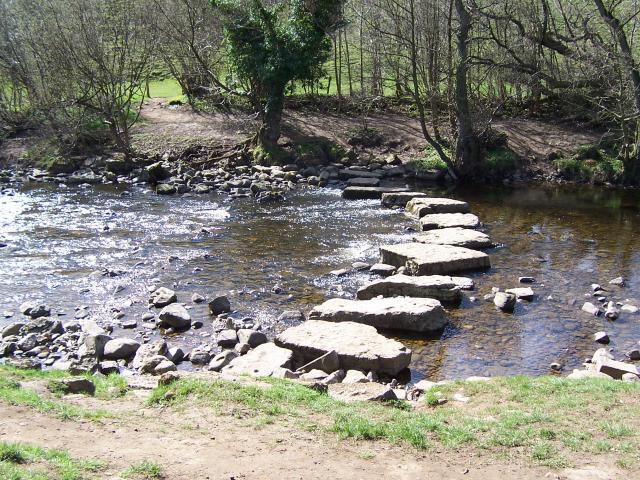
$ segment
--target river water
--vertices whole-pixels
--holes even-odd
[[[250,199],[230,200],[225,196],[160,197],[144,189],[110,186],[59,188],[55,185],[25,184],[0,194],[0,242],[8,244],[0,250],[0,311],[16,311],[25,299],[40,299],[71,320],[76,306],[85,305],[90,317],[114,324],[114,310],[124,312],[123,320],[138,319],[139,329],[123,331],[116,327],[116,335],[142,336],[141,316],[146,311],[149,285],[174,287],[181,302],[190,303],[191,294],[229,294],[237,318],[253,317],[272,333],[288,327],[275,321],[284,310],[308,309],[332,296],[353,297],[356,288],[370,280],[369,273],[356,273],[337,278],[328,272],[349,266],[355,261],[375,262],[380,245],[411,240],[413,221],[397,211],[382,208],[378,201],[342,201],[339,189],[302,190],[291,194],[284,203],[261,205]],[[412,378],[457,378],[475,375],[545,374],[551,362],[560,362],[568,372],[596,349],[591,335],[598,330],[608,331],[617,357],[640,341],[640,315],[624,313],[614,322],[579,311],[584,300],[593,301],[590,285],[624,275],[628,284],[627,288],[610,287],[613,299],[640,306],[640,205],[638,192],[606,190],[581,186],[572,188],[549,187],[479,188],[428,192],[466,200],[484,223],[484,228],[500,246],[489,251],[493,267],[488,272],[472,274],[477,291],[468,293],[460,308],[450,308],[451,323],[438,338],[397,336],[413,349]],[[501,313],[481,298],[494,287],[517,288],[519,276],[535,276],[536,301],[519,303],[514,315]],[[171,343],[191,347],[211,341],[211,320],[204,305],[192,305],[191,318],[205,322],[203,328],[172,336]],[[118,272],[117,276],[101,276],[102,269]],[[271,292],[277,284],[284,293]],[[0,324],[12,321],[0,317]]]

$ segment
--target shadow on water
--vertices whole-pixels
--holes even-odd
[[[413,222],[399,212],[381,208],[377,201],[343,201],[337,190],[300,191],[281,204],[260,205],[250,200],[229,201],[225,196],[161,197],[139,189],[126,190],[110,187],[59,189],[54,186],[27,186],[0,197],[0,240],[9,245],[0,250],[0,309],[14,311],[24,299],[39,298],[71,318],[77,305],[87,305],[94,318],[113,323],[113,310],[122,309],[126,319],[139,318],[147,309],[147,286],[166,285],[178,290],[180,300],[188,304],[191,294],[229,293],[238,317],[253,317],[274,333],[286,328],[276,321],[283,310],[307,309],[331,296],[353,297],[356,288],[370,280],[368,273],[356,273],[337,278],[328,272],[349,266],[353,261],[376,261],[378,245],[410,241]],[[478,289],[468,293],[460,308],[449,308],[452,323],[437,338],[399,337],[413,349],[412,377],[438,379],[473,375],[546,374],[550,362],[560,361],[567,369],[578,366],[596,347],[591,338],[595,331],[607,329],[617,356],[640,340],[640,316],[624,314],[614,323],[579,311],[587,295],[592,302],[590,283],[605,283],[621,274],[629,280],[627,289],[610,288],[616,299],[637,305],[640,230],[638,193],[585,187],[546,187],[490,188],[481,186],[458,188],[445,194],[468,201],[494,240],[503,246],[491,250],[492,270],[473,275]],[[503,314],[482,299],[494,287],[517,288],[519,276],[535,276],[536,300],[519,303],[513,315]],[[192,318],[203,321],[206,327],[173,336],[173,341],[189,346],[211,342],[211,320],[204,305],[192,305]],[[122,275],[107,278],[95,272],[103,268],[125,271]],[[140,329],[121,333],[140,337],[145,333]],[[276,284],[285,290],[281,295],[271,291]]]

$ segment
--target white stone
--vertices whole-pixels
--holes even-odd
[[[469,213],[444,213],[440,214],[429,214],[422,217],[420,219],[421,230],[426,231],[428,230],[450,228],[457,227],[474,229],[480,226],[480,221],[477,216]]]
[[[414,237],[414,241],[421,243],[447,245],[480,250],[492,247],[493,244],[487,234],[467,228],[456,227],[444,228],[431,230]]]

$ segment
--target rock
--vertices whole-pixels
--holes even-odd
[[[328,375],[327,373],[321,370],[315,369],[303,374],[298,377],[302,380],[309,381],[320,381],[325,380]]]
[[[233,348],[239,340],[238,335],[235,329],[225,329],[218,334],[217,341],[218,346],[225,348]]]
[[[378,187],[380,183],[380,179],[374,178],[362,178],[358,177],[347,180],[347,186],[364,187]]]
[[[271,376],[275,378],[286,379],[296,379],[300,378],[301,374],[302,373],[296,372],[294,372],[289,369],[280,367],[280,368],[275,369]]]
[[[469,213],[445,213],[441,214],[429,214],[420,218],[420,222],[421,230],[426,231],[436,229],[440,229],[457,227],[474,229],[480,226],[480,221],[478,217]]]
[[[241,355],[243,355],[247,353],[251,350],[251,346],[247,343],[238,343],[234,346],[234,350],[240,354]]]
[[[238,341],[241,343],[245,343],[249,344],[252,349],[260,345],[268,342],[267,336],[262,332],[250,329],[239,329],[237,332]]]
[[[277,322],[287,324],[287,325],[296,324],[303,322],[307,319],[306,318],[303,312],[299,310],[288,310],[290,311],[285,311],[278,317]]]
[[[206,300],[205,297],[197,293],[194,293],[191,297],[191,301],[194,303],[201,303],[205,301]]]
[[[103,361],[98,363],[98,370],[102,375],[119,374],[120,370],[118,363],[115,361]]]
[[[618,286],[623,287],[624,287],[626,283],[624,277],[620,276],[621,277],[617,277],[609,281],[609,284]]]
[[[177,370],[176,365],[168,359],[164,359],[157,364],[151,373],[155,375],[164,375],[169,372],[173,372]]]
[[[407,190],[409,189],[401,188],[373,187],[363,187],[351,186],[342,191],[342,198],[349,200],[372,199],[381,199],[384,193],[396,193],[409,191]]]
[[[632,361],[636,361],[640,360],[640,349],[636,348],[633,348],[625,353],[626,357],[630,360]]]
[[[208,368],[209,370],[219,372],[225,367],[233,360],[238,357],[239,357],[239,353],[232,350],[225,350],[214,357],[210,362]]]
[[[624,373],[621,378],[622,381],[626,383],[633,383],[640,382],[640,376],[632,373]]]
[[[169,360],[165,356],[159,355],[154,355],[146,358],[145,357],[145,361],[141,365],[140,369],[140,373],[146,373],[155,374],[155,368],[163,362]]]
[[[530,301],[534,300],[535,296],[534,292],[531,288],[528,287],[524,288],[518,288],[506,289],[506,293],[515,295],[517,299],[520,299]]]
[[[159,308],[164,307],[177,301],[177,297],[175,291],[172,290],[165,287],[158,287],[151,295],[149,302],[155,306]]]
[[[627,373],[631,373],[635,375],[640,375],[640,372],[637,367],[631,364],[617,361],[602,356],[598,358],[596,365],[596,371],[606,374],[616,379],[621,379],[623,374]]]
[[[360,288],[357,292],[357,298],[361,300],[368,300],[378,296],[387,297],[394,297],[401,296],[419,298],[430,298],[438,300],[442,302],[456,304],[460,302],[461,298],[461,288],[473,284],[472,280],[460,277],[442,276],[421,276],[417,277],[404,275],[394,275],[385,279],[379,280]]]
[[[426,198],[427,194],[419,192],[399,192],[395,193],[386,193],[382,194],[381,201],[382,205],[389,208],[396,207],[406,207],[407,203],[412,200],[418,198]]]
[[[185,354],[181,347],[177,347],[170,347],[167,352],[166,357],[170,360],[176,365],[182,362],[185,356]]]
[[[211,359],[211,356],[209,352],[200,348],[195,348],[197,349],[192,350],[189,356],[190,362],[195,365],[204,365],[209,363]]]
[[[366,375],[362,372],[358,370],[347,370],[345,377],[341,382],[347,384],[362,383],[368,383],[369,381]]]
[[[122,321],[121,325],[123,329],[135,329],[137,326],[137,321],[133,320]]]
[[[394,274],[396,270],[394,266],[381,263],[373,264],[369,269],[370,273],[382,276],[383,277],[387,277]]]
[[[601,311],[598,307],[593,304],[589,302],[585,302],[581,309],[585,312],[595,316],[599,316],[602,312]]]
[[[394,375],[408,367],[411,357],[411,351],[399,342],[385,337],[377,333],[376,328],[352,322],[337,323],[315,320],[309,320],[303,324],[287,329],[276,337],[276,344],[294,351],[296,364],[305,364],[333,350],[338,354],[341,369],[354,369],[366,371],[374,371],[387,374]]]
[[[591,363],[595,365],[602,358],[610,359],[613,360],[613,355],[605,348],[599,348],[594,354],[591,360]]]
[[[364,401],[381,401],[396,400],[397,398],[392,388],[386,385],[372,382],[360,383],[350,384],[340,383],[328,385],[328,395],[335,400],[341,401],[349,403]]]
[[[613,378],[603,373],[592,370],[584,370],[574,369],[572,373],[567,376],[568,380],[569,379],[579,380],[587,378],[594,378],[611,379]]]
[[[25,302],[19,306],[20,312],[24,315],[36,319],[42,317],[48,317],[50,314],[50,308],[43,304],[36,304],[32,302]]]
[[[605,331],[599,331],[594,334],[594,341],[598,343],[604,344],[608,344],[610,341],[610,339],[608,335]]]
[[[209,312],[213,315],[219,315],[223,313],[227,313],[231,312],[231,307],[230,302],[227,296],[219,296],[211,300],[208,305],[209,307]]]
[[[177,188],[175,185],[171,184],[163,183],[161,183],[156,186],[156,193],[159,195],[172,195],[176,193],[177,193]]]
[[[323,355],[297,369],[298,372],[307,372],[314,369],[318,369],[323,371],[327,373],[331,373],[339,369],[340,361],[337,352],[332,350]]]
[[[634,314],[638,313],[639,310],[638,307],[632,305],[626,304],[624,305],[622,305],[622,307],[620,309],[622,312]]]
[[[290,368],[292,363],[293,353],[291,350],[277,346],[272,343],[265,343],[252,350],[247,354],[231,361],[227,366],[223,368],[222,372],[237,375],[246,374],[259,377],[272,375],[275,370],[279,368]]]
[[[513,312],[515,308],[517,298],[515,294],[503,292],[497,292],[494,297],[493,303],[501,310],[505,312]]]
[[[526,276],[522,276],[524,277],[519,277],[519,283],[529,284],[534,283],[535,283],[535,279],[534,277]]]
[[[171,176],[171,172],[166,168],[164,166],[162,162],[157,162],[152,164],[145,167],[145,171],[148,175],[149,179],[149,182],[154,184],[166,179]]]
[[[104,346],[103,357],[108,360],[118,360],[122,359],[127,360],[134,356],[140,346],[140,343],[132,339],[126,338],[119,338],[108,341]]]
[[[479,250],[489,248],[493,246],[489,236],[481,232],[467,228],[457,227],[446,228],[431,230],[414,237],[414,241],[421,243],[431,244],[448,245]]]
[[[416,198],[406,203],[406,212],[419,218],[429,214],[454,214],[456,213],[465,214],[469,212],[469,206],[466,202],[445,198]]]
[[[8,357],[12,355],[17,349],[18,348],[16,342],[0,342],[0,358],[4,357]]]
[[[490,259],[486,253],[464,248],[443,245],[412,243],[380,246],[381,262],[398,267],[405,267],[410,275],[418,276],[425,275],[445,275],[460,271],[479,270],[490,268]]]
[[[323,381],[324,385],[329,385],[342,382],[346,376],[346,372],[344,370],[340,369],[333,372],[326,377]]]
[[[620,313],[615,304],[613,301],[609,301],[605,313],[605,317],[611,320],[614,320],[618,318]]]
[[[156,341],[146,344],[141,345],[136,352],[136,353],[131,365],[133,369],[141,369],[148,360],[156,356],[160,356],[165,357],[168,353],[166,341],[162,340],[156,340]]]
[[[17,343],[17,347],[24,352],[31,350],[38,345],[38,334],[32,333],[21,338]]]
[[[2,329],[2,331],[0,334],[0,338],[6,338],[6,337],[18,335],[20,331],[25,324],[24,322],[13,322]]]
[[[122,156],[116,156],[118,157],[107,159],[105,162],[105,171],[113,173],[117,175],[125,175],[131,172],[135,167],[133,163]]]
[[[433,332],[441,330],[447,323],[446,313],[439,301],[429,298],[393,297],[395,298],[376,298],[368,300],[357,301],[340,298],[331,299],[313,309],[309,315],[309,319],[336,322],[354,322],[372,326],[378,329],[397,330],[420,332]]]
[[[557,362],[552,362],[549,366],[550,369],[555,372],[560,372],[563,368],[562,364],[561,364]]]
[[[97,334],[90,334],[86,335],[81,349],[79,349],[78,353],[81,358],[85,357],[89,358],[93,358],[100,361],[103,357],[105,345],[113,339],[108,335],[101,333]]]
[[[67,379],[63,379],[59,381],[54,381],[48,385],[54,391],[60,391],[59,388],[66,394],[84,394],[93,395],[95,392],[95,386],[92,380],[85,378],[71,378]]]
[[[181,379],[180,374],[179,375],[176,371],[172,371],[170,370],[166,372],[161,374],[159,379],[158,381],[158,385],[165,385],[163,386],[169,385]]]
[[[159,318],[161,325],[165,328],[170,327],[179,330],[184,330],[190,328],[191,324],[191,317],[185,307],[177,303],[173,303],[166,306],[160,311]]]

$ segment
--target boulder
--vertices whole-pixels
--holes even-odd
[[[337,352],[341,370],[355,369],[366,371],[374,371],[394,375],[408,367],[411,359],[411,350],[397,341],[386,338],[378,333],[375,328],[354,322],[346,322],[338,323],[315,320],[309,320],[302,324],[285,330],[276,337],[276,344],[293,351],[296,364],[305,364],[333,350]]]
[[[179,330],[184,330],[190,328],[191,324],[191,316],[184,306],[174,303],[164,307],[159,314],[160,325],[166,328],[170,327]]]
[[[177,297],[175,291],[172,290],[165,287],[159,287],[150,295],[149,303],[153,304],[154,306],[159,308],[164,307],[177,301]]]
[[[493,303],[501,310],[509,313],[514,311],[517,299],[515,294],[504,292],[497,292],[494,297]]]
[[[416,216],[420,218],[428,214],[442,214],[459,213],[464,214],[470,211],[469,206],[466,202],[445,198],[416,198],[406,203],[406,211],[408,214]]]
[[[340,383],[330,384],[328,388],[328,393],[330,397],[336,400],[348,403],[367,401],[381,401],[396,400],[397,398],[392,388],[389,386],[373,382],[366,383],[356,383],[350,384]]]
[[[518,288],[506,289],[506,293],[515,295],[517,299],[523,299],[521,300],[531,301],[535,299],[535,294],[533,290],[529,287],[525,287],[523,288]]]
[[[272,343],[265,343],[252,350],[248,354],[236,358],[230,362],[227,366],[222,369],[222,373],[228,373],[237,375],[246,374],[259,377],[272,375],[277,368],[290,368],[292,364],[293,352],[286,348],[282,348]]]
[[[335,350],[331,350],[323,355],[297,369],[298,372],[306,372],[310,371],[314,369],[318,369],[323,371],[327,373],[331,373],[339,369],[340,362],[338,354]]]
[[[239,329],[237,333],[238,340],[240,343],[244,343],[248,344],[252,349],[260,345],[268,342],[267,336],[262,332],[250,329]]]
[[[103,357],[105,345],[113,339],[110,336],[102,333],[96,334],[89,334],[85,336],[84,341],[78,352],[79,357],[84,358],[93,358],[99,360]]]
[[[50,314],[50,308],[46,305],[42,304],[38,304],[31,302],[25,302],[19,306],[20,312],[24,315],[36,319],[42,317],[48,317]]]
[[[602,312],[599,307],[598,307],[590,302],[585,302],[582,307],[581,309],[585,312],[595,316],[599,316]]]
[[[398,267],[406,267],[408,273],[415,276],[430,275],[445,275],[461,271],[480,270],[490,268],[490,258],[486,253],[464,248],[445,245],[413,243],[380,246],[381,262]]]
[[[414,237],[414,241],[421,243],[444,245],[448,245],[478,250],[489,248],[494,246],[487,234],[467,228],[457,227],[452,228],[447,228],[431,230]]]
[[[474,229],[480,226],[480,221],[478,217],[469,213],[444,213],[440,214],[429,214],[420,218],[420,222],[421,230],[426,231],[436,229],[452,228],[457,227]]]
[[[342,198],[349,200],[372,199],[381,199],[383,194],[388,193],[396,193],[409,191],[407,190],[409,189],[401,188],[373,187],[361,187],[351,186],[342,191]]]
[[[600,372],[592,370],[584,370],[574,369],[572,373],[567,376],[568,379],[578,380],[590,378],[599,378],[612,380],[610,376]]]
[[[217,343],[219,347],[226,348],[233,348],[238,342],[238,335],[235,329],[225,329],[220,332],[217,337]]]
[[[171,195],[177,193],[177,188],[175,185],[167,183],[159,183],[156,187],[156,193],[159,195]]]
[[[392,298],[375,298],[368,300],[352,300],[340,298],[331,299],[313,309],[309,315],[309,319],[336,322],[353,322],[365,324],[379,329],[398,330],[417,332],[433,332],[441,330],[447,323],[446,313],[439,301],[429,298],[394,297]]]
[[[320,381],[324,380],[328,377],[328,373],[318,369],[314,369],[310,371],[301,375],[300,376],[299,378],[304,381]]]
[[[380,173],[357,169],[353,169],[347,168],[349,169],[343,169],[338,172],[339,178],[342,180],[347,180],[355,178],[371,178],[380,179],[383,175]]]
[[[209,351],[205,350],[200,348],[193,349],[189,355],[189,359],[193,365],[204,365],[209,363],[211,359],[211,355],[210,355]]]
[[[140,343],[132,339],[126,338],[118,338],[109,341],[104,345],[103,358],[110,360],[130,359],[134,356],[140,346]]]
[[[209,311],[212,315],[219,315],[223,313],[229,313],[231,310],[231,306],[228,297],[224,296],[218,296],[211,300],[208,305]]]
[[[469,284],[473,285],[473,281],[467,278],[435,275],[431,276],[422,276],[416,277],[399,274],[387,278],[375,281],[361,288],[357,292],[357,298],[361,300],[368,300],[379,296],[386,297],[395,297],[400,296],[420,298],[431,298],[448,303],[459,303],[461,299],[461,289],[468,286]]]
[[[141,345],[137,350],[131,366],[135,369],[141,369],[144,364],[151,358],[155,356],[160,356],[164,357],[168,354],[167,343],[163,340],[156,340],[156,341],[146,344]]]
[[[369,381],[366,375],[362,372],[358,370],[348,370],[342,382],[346,384],[363,383],[368,383]]]
[[[232,350],[225,350],[214,357],[210,362],[208,368],[209,370],[218,372],[228,365],[231,361],[240,356],[239,353]]]
[[[621,379],[624,374],[629,373],[636,375],[640,375],[640,370],[634,365],[627,363],[613,360],[604,356],[600,356],[596,364],[596,371],[603,373],[617,379]]]
[[[384,277],[387,277],[393,275],[397,269],[394,266],[381,263],[377,263],[373,265],[369,268],[370,273]]]
[[[6,338],[6,337],[18,335],[20,331],[25,324],[24,322],[14,322],[10,324],[3,328],[0,334],[0,338]]]
[[[169,372],[175,372],[177,369],[176,365],[168,359],[164,359],[157,364],[150,373],[154,375],[164,375]]]
[[[61,391],[66,394],[84,394],[93,395],[95,392],[95,385],[90,379],[84,378],[70,378],[68,379],[63,379],[58,381],[54,380],[48,384],[48,388],[53,391]]]
[[[382,205],[389,208],[398,207],[406,207],[407,203],[414,199],[420,199],[428,197],[428,195],[424,193],[418,192],[398,192],[394,193],[383,193],[381,200]]]

